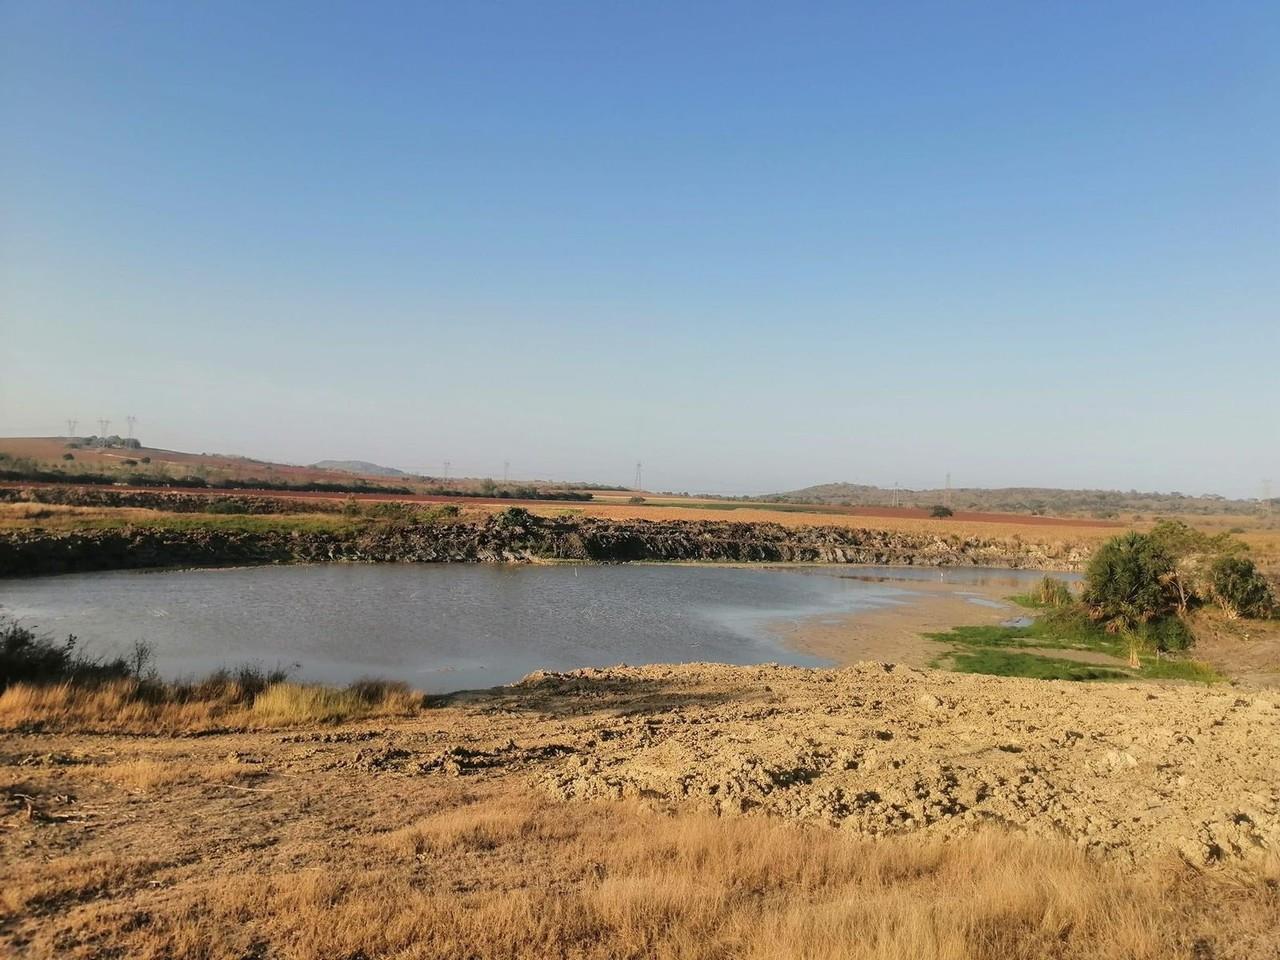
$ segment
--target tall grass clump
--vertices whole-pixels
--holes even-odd
[[[285,668],[266,669],[253,663],[218,670],[198,679],[161,680],[151,663],[151,650],[138,643],[131,656],[105,660],[86,657],[78,650],[75,636],[59,644],[11,619],[0,622],[0,729],[40,728],[114,730],[149,733],[171,733],[226,728],[271,727],[305,723],[346,721],[371,716],[408,715],[422,706],[424,698],[402,683],[364,679],[343,688],[290,682]]]

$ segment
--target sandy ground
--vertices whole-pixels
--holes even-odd
[[[536,675],[513,687],[441,698],[416,717],[284,730],[167,737],[9,731],[0,739],[0,953],[22,957],[345,957],[393,955],[374,947],[384,924],[418,923],[434,937],[462,927],[477,896],[492,910],[505,897],[543,897],[534,913],[507,919],[525,933],[538,928],[537,913],[584,889],[609,890],[609,854],[584,851],[570,826],[595,809],[594,830],[643,830],[636,807],[664,816],[708,815],[723,822],[791,823],[860,840],[965,842],[992,829],[1063,844],[1130,871],[1170,858],[1213,873],[1271,861],[1280,847],[1280,689],[1247,694],[1228,688],[1069,683],[981,677],[867,663],[840,670],[706,665],[612,669]],[[1243,946],[1219,925],[1212,954],[1185,942],[1177,957],[1273,956],[1277,939]],[[361,871],[384,870],[393,855],[396,886],[361,894]],[[473,956],[465,942],[438,951],[405,948],[395,956]],[[332,947],[352,911],[361,912],[354,946]],[[281,912],[306,909],[306,920],[290,926]],[[689,900],[669,916],[687,923]],[[692,863],[678,882],[697,882]],[[479,801],[508,805],[487,814]]]
[[[947,631],[957,626],[998,624],[1026,612],[1006,599],[1016,588],[1008,586],[960,584],[888,579],[889,583],[911,591],[911,596],[902,598],[902,603],[889,604],[840,616],[823,616],[774,625],[774,629],[789,646],[843,666],[866,660],[876,660],[918,667],[926,666],[947,649],[946,645],[926,639],[923,634]],[[996,607],[972,602],[972,596],[1000,606]]]

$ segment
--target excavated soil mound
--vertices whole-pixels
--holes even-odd
[[[958,675],[871,663],[840,670],[704,665],[593,670],[531,676],[495,701],[484,695],[493,735],[509,729],[527,743],[553,731],[557,745],[536,762],[538,782],[557,797],[587,799],[638,797],[661,803],[690,804],[731,815],[767,814],[793,820],[822,821],[871,836],[921,831],[947,836],[992,821],[1036,833],[1068,837],[1099,854],[1135,858],[1174,849],[1198,865],[1280,850],[1280,690],[1248,696],[1220,687],[1079,684]],[[466,763],[502,763],[502,750],[487,759],[470,753],[451,765],[454,773],[466,774]],[[451,755],[434,768],[450,768]]]

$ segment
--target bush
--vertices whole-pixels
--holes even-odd
[[[74,461],[75,457],[73,453],[67,452],[62,455],[62,460],[67,461]]]
[[[1033,592],[1032,596],[1040,605],[1054,608],[1067,606],[1073,603],[1074,599],[1069,587],[1063,580],[1050,576],[1044,576]]]
[[[929,512],[929,516],[935,518],[944,518],[953,516],[953,510],[947,506],[941,505],[934,505]]]
[[[1276,610],[1276,599],[1269,583],[1257,570],[1252,560],[1238,556],[1222,556],[1213,562],[1210,573],[1210,585],[1214,600],[1219,604],[1229,617],[1264,618],[1272,616]]]
[[[1138,533],[1129,533],[1105,542],[1090,561],[1086,573],[1084,600],[1094,618],[1107,621],[1109,629],[1116,631],[1130,629],[1174,613],[1178,607],[1178,593],[1173,584],[1174,563],[1171,557],[1154,538]]]
[[[646,502],[646,499],[642,496],[632,496],[626,501],[630,504],[642,504]]]
[[[53,683],[70,682],[93,683],[125,679],[153,681],[156,673],[150,666],[152,656],[150,648],[141,643],[136,644],[132,655],[107,661],[85,657],[77,651],[77,638],[70,634],[63,643],[57,643],[47,636],[39,635],[12,618],[0,618],[0,691],[15,683]]]
[[[519,507],[510,507],[497,515],[496,521],[500,527],[524,527],[532,525],[535,519],[527,509]]]

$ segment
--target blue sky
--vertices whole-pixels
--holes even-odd
[[[72,3],[0,1],[0,434],[58,434],[66,418],[139,417],[139,436],[154,445],[292,460],[358,457],[427,472],[502,474],[628,482],[639,459],[651,488],[751,492],[836,480],[912,486],[1015,485],[1093,486],[1258,495],[1262,478],[1280,475],[1280,6],[1273,3],[371,3]]]

